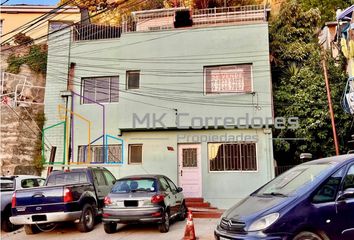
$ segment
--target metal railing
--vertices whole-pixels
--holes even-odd
[[[76,41],[94,40],[109,39],[116,38],[120,38],[122,33],[122,27],[120,26],[98,25],[92,24],[86,25],[80,24],[78,24],[73,27],[73,40]]]
[[[200,9],[194,10],[192,16],[193,21],[193,25],[205,25],[225,23],[247,22],[266,21],[267,10],[265,5],[248,5],[250,6],[228,7],[216,8]]]
[[[92,24],[88,25],[84,25],[78,24],[73,27],[73,37],[74,41],[95,40],[116,38],[120,38],[122,33],[146,31],[158,31],[170,29],[174,29],[174,27],[176,12],[181,11],[188,11],[188,8],[173,8],[169,9],[159,9],[133,12],[132,14],[122,17],[122,22],[121,26],[97,25]],[[197,27],[201,25],[208,25],[223,24],[245,22],[259,22],[266,21],[268,8],[264,5],[248,5],[250,6],[227,7],[202,9],[190,10],[190,17],[193,23],[192,26]]]

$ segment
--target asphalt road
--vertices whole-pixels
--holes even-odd
[[[117,232],[113,234],[107,234],[104,232],[102,224],[98,224],[93,231],[86,233],[81,233],[77,231],[74,225],[61,225],[59,226],[51,232],[43,232],[33,235],[26,235],[23,228],[11,233],[1,232],[1,239],[6,240],[75,240],[117,240],[141,240],[139,239],[148,240],[181,240],[184,234],[185,225],[186,221],[182,222],[175,222],[172,224],[168,233],[160,233],[157,228],[157,226],[152,224],[146,225],[120,225]],[[213,231],[217,223],[217,219],[194,219],[195,229],[198,240],[214,240]]]

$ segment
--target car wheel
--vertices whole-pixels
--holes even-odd
[[[188,210],[186,204],[185,206],[185,202],[184,201],[180,207],[179,215],[178,216],[178,220],[180,221],[184,221],[186,219],[187,213]]]
[[[93,207],[89,204],[85,204],[83,208],[79,223],[78,224],[77,226],[79,231],[82,232],[88,232],[92,230],[93,230],[95,216]]]
[[[323,240],[320,236],[314,233],[310,232],[302,232],[300,233],[294,237],[294,240]]]
[[[24,225],[24,229],[26,234],[29,235],[30,235],[34,234],[39,233],[40,230],[36,227],[38,226],[32,225]]]
[[[104,222],[103,224],[104,228],[104,231],[109,234],[116,232],[117,227],[117,223],[108,222]]]
[[[165,211],[164,213],[164,217],[162,223],[160,223],[158,227],[160,232],[163,233],[165,233],[169,231],[170,223],[170,215],[168,211]]]
[[[15,225],[12,224],[9,219],[11,215],[11,213],[9,209],[5,211],[1,216],[2,220],[1,218],[1,229],[5,232],[10,232],[14,230],[15,230]]]

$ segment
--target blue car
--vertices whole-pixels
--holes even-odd
[[[243,239],[258,239],[307,240],[354,240],[354,154],[321,159],[298,165],[274,179],[226,211],[221,218],[214,232],[216,240]]]

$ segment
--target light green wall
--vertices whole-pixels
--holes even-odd
[[[202,155],[203,197],[216,206],[224,208],[239,200],[272,178],[274,173],[271,134],[264,134],[263,129],[255,130],[194,130],[137,132],[132,130],[132,113],[138,113],[140,117],[147,113],[166,114],[167,127],[175,127],[175,108],[180,113],[188,113],[192,116],[205,117],[244,117],[247,113],[250,117],[272,118],[271,84],[269,60],[268,35],[268,24],[260,24],[217,27],[125,34],[119,39],[78,42],[70,43],[68,34],[63,34],[49,41],[49,48],[45,113],[48,120],[47,125],[58,121],[57,105],[64,102],[60,97],[60,91],[66,89],[68,62],[75,62],[75,92],[81,92],[80,85],[82,77],[119,75],[120,81],[119,103],[105,104],[107,112],[107,133],[116,136],[122,133],[122,137],[126,142],[126,153],[128,143],[138,143],[136,138],[155,137],[161,140],[143,140],[143,165],[127,165],[127,153],[124,166],[109,167],[117,177],[139,173],[162,173],[177,181],[177,145],[176,134],[249,134],[258,136],[257,150],[258,172],[248,172],[208,173],[207,143],[201,143]],[[253,63],[253,94],[203,95],[204,85],[203,66],[238,64]],[[102,134],[101,107],[91,104],[83,105],[75,98],[75,111],[91,120],[93,124],[91,140]],[[77,157],[77,146],[87,144],[87,124],[75,118],[75,161]],[[141,70],[140,89],[134,91],[125,89],[125,70]],[[59,142],[60,132],[50,137],[53,142]],[[167,146],[174,146],[175,152],[167,151]],[[183,125],[189,124],[182,121]]]

